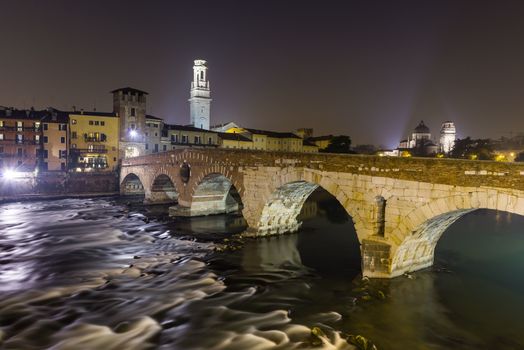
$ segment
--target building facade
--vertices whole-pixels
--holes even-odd
[[[210,109],[212,100],[210,96],[210,85],[207,76],[207,62],[204,60],[195,60],[193,68],[193,80],[191,84],[190,97],[189,101],[190,105],[190,124],[194,127],[207,130],[210,130]]]
[[[19,110],[11,108],[0,109],[0,168],[4,170],[23,172],[34,172],[38,167],[42,148],[41,144],[42,138],[42,115],[36,111],[32,110]]]
[[[162,133],[164,126],[163,119],[155,117],[150,115],[146,115],[145,130],[145,137],[146,141],[145,148],[145,154],[149,154],[156,153],[161,151],[161,145]]]
[[[218,133],[216,132],[190,126],[178,125],[164,124],[161,143],[161,151],[167,151],[185,147],[218,147],[219,143]]]
[[[43,113],[42,124],[42,148],[40,166],[41,171],[68,171],[69,125],[69,116],[67,112],[59,111],[50,107],[48,110],[41,112]]]
[[[71,169],[78,172],[85,171],[116,171],[119,163],[119,144],[120,126],[121,122],[115,113],[85,112],[81,112],[70,112],[69,117],[70,141],[70,148],[69,165]]]

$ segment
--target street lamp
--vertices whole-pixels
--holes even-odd
[[[131,129],[129,132],[129,136],[132,138],[136,138],[134,137],[138,136],[138,134],[136,130],[135,129]]]

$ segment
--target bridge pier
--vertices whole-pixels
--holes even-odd
[[[173,217],[189,217],[213,215],[221,214],[225,214],[238,211],[240,207],[236,200],[228,193],[224,196],[211,196],[194,198],[189,206],[180,203],[177,205],[169,208],[169,215]]]

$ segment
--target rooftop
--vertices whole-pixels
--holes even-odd
[[[218,133],[219,137],[224,140],[240,141],[251,142],[253,141],[247,137],[246,136],[239,133]]]
[[[270,137],[279,138],[290,138],[301,139],[300,137],[292,133],[288,132],[278,132],[263,130],[247,128],[244,129],[253,134],[261,135],[265,135]]]
[[[121,91],[124,93],[134,93],[143,94],[147,95],[148,93],[144,91],[129,87],[123,87],[125,88],[121,88],[111,91],[111,93],[113,93]]]
[[[164,127],[170,130],[179,130],[186,131],[203,132],[212,133],[216,134],[217,132],[200,128],[197,128],[193,126],[189,125],[182,125],[168,124],[164,124]]]

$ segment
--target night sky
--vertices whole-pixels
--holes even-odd
[[[234,121],[244,126],[289,132],[297,127],[314,127],[316,135],[330,133],[351,135],[354,144],[369,143],[393,147],[423,119],[436,137],[443,121],[454,120],[460,136],[487,137],[510,136],[510,132],[524,131],[524,0],[464,0],[260,1],[128,1],[44,1],[0,0],[0,105],[42,108],[49,106],[69,110],[73,105],[87,110],[112,111],[111,90],[129,85],[150,92],[147,112],[178,124],[189,124],[189,93],[193,60],[199,58],[208,60],[212,95],[211,124]]]

